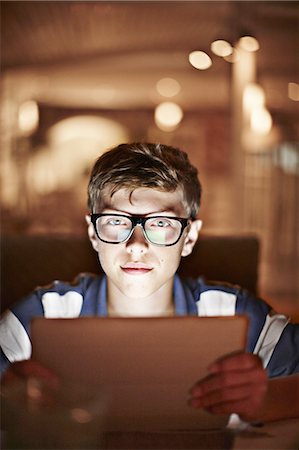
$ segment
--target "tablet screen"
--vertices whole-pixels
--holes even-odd
[[[102,392],[106,405],[106,425],[108,430],[192,430],[223,427],[227,422],[227,417],[215,416],[201,410],[190,408],[187,403],[189,391],[196,381],[207,375],[207,366],[216,359],[226,354],[245,349],[247,334],[247,318],[242,316],[226,317],[187,317],[169,318],[102,318],[94,317],[71,319],[53,319],[37,318],[33,320],[31,333],[34,359],[53,369],[65,380],[97,386]]]

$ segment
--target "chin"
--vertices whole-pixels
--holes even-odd
[[[125,296],[132,299],[144,299],[154,294],[155,293],[151,290],[147,290],[140,288],[135,287],[135,289],[128,289],[124,290]]]
[[[122,291],[123,292],[125,296],[134,299],[144,299],[151,296],[156,292],[159,290],[160,286],[159,286],[155,288],[152,283],[149,287],[141,283],[135,282],[122,286],[121,292]]]

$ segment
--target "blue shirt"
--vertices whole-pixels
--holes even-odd
[[[247,344],[247,350],[260,356],[267,370],[270,377],[285,375],[299,372],[299,325],[290,323],[289,319],[283,315],[277,314],[264,301],[253,296],[239,287],[227,284],[207,283],[202,278],[194,280],[183,280],[175,274],[173,291],[175,314],[179,316],[189,315],[202,316],[229,316],[243,313],[249,317],[249,330]],[[50,286],[38,288],[31,294],[2,315],[0,325],[1,367],[3,373],[10,363],[31,358],[30,325],[32,317],[63,318],[68,318],[92,316],[107,316],[107,277],[88,274],[81,274],[71,283],[56,281]]]

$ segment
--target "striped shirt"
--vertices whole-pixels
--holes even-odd
[[[183,280],[175,274],[174,283],[174,297],[175,315],[180,316],[188,315],[207,316],[229,316],[243,313],[249,317],[249,330],[247,342],[247,350],[260,356],[270,377],[285,375],[299,372],[299,325],[290,323],[289,319],[285,316],[274,312],[264,301],[253,296],[239,287],[226,284],[208,283],[202,278],[194,280]],[[3,314],[0,323],[1,369],[2,374],[11,362],[29,359],[31,355],[30,326],[32,317],[61,318],[70,318],[92,316],[107,316],[107,277],[88,274],[81,274],[71,283],[56,281],[50,286],[38,288],[31,294]]]

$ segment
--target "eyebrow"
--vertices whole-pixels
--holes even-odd
[[[150,217],[151,216],[161,216],[171,214],[175,214],[174,210],[172,209],[168,209],[161,211],[156,211],[150,212],[146,214],[132,214],[126,211],[116,209],[108,208],[104,208],[102,211],[102,213],[112,213],[114,212],[118,214],[122,214],[130,216]]]

